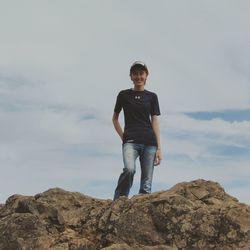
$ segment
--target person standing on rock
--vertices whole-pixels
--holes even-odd
[[[133,183],[133,178],[136,171],[136,159],[139,157],[141,169],[140,194],[144,194],[151,193],[152,182],[154,166],[159,165],[161,161],[160,133],[159,129],[157,116],[160,115],[160,111],[157,94],[156,94],[145,89],[146,81],[149,73],[146,64],[140,61],[136,61],[130,68],[130,77],[133,83],[133,88],[120,91],[117,97],[112,120],[115,129],[122,141],[122,150],[124,167],[123,171],[120,175],[114,195],[114,200],[118,199],[120,196],[124,196],[128,197],[130,189]],[[124,132],[121,127],[118,119],[121,109],[123,109],[125,121]]]

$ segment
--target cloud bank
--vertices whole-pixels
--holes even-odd
[[[29,0],[22,2],[14,1],[2,4],[0,12],[0,26],[2,33],[0,49],[0,164],[1,168],[0,187],[2,191],[0,195],[0,202],[4,202],[6,198],[14,193],[34,194],[56,186],[101,198],[111,198],[122,167],[121,143],[112,126],[111,120],[116,96],[121,89],[130,88],[129,67],[136,60],[141,60],[147,63],[150,73],[146,88],[158,94],[161,108],[160,125],[164,158],[161,166],[155,169],[153,191],[169,188],[177,182],[200,178],[216,180],[222,184],[229,193],[237,197],[240,201],[249,203],[250,184],[249,180],[250,146],[250,77],[249,73],[250,59],[250,36],[248,29],[250,4],[246,1],[229,2],[225,1],[158,1],[157,4],[150,1],[93,1],[89,2],[47,1],[34,2]],[[139,165],[131,195],[137,193],[139,180]]]

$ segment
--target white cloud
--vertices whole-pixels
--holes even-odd
[[[0,150],[1,177],[0,182],[2,193],[1,199],[17,191],[28,193],[31,188],[35,192],[57,185],[70,189],[79,188],[82,179],[84,187],[98,196],[103,194],[94,191],[90,183],[97,181],[115,183],[122,168],[121,151],[121,143],[112,126],[111,120],[116,96],[120,89],[130,88],[131,84],[128,74],[130,64],[135,60],[142,60],[147,63],[150,73],[146,88],[158,93],[162,114],[160,120],[164,155],[173,157],[169,163],[172,176],[166,168],[158,169],[155,178],[157,182],[166,182],[171,183],[201,176],[217,179],[224,183],[237,173],[240,180],[244,177],[246,166],[249,162],[246,156],[241,162],[237,156],[230,167],[229,156],[220,158],[210,149],[216,144],[249,148],[249,121],[231,123],[217,119],[209,121],[198,121],[182,114],[185,111],[214,110],[249,108],[250,80],[248,69],[250,65],[249,43],[250,37],[248,30],[250,4],[245,1],[232,2],[224,1],[161,1],[157,3],[149,1],[96,1],[87,2],[49,1],[35,2],[26,0],[7,2],[1,5],[0,14],[1,43],[0,50]],[[217,160],[223,167],[211,174],[210,164],[215,167]],[[185,155],[190,161],[178,158]],[[235,193],[239,190],[234,186]]]

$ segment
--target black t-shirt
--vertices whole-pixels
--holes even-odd
[[[160,110],[157,95],[154,93],[146,90],[140,91],[136,91],[132,89],[127,89],[119,92],[115,105],[114,112],[119,114],[122,108],[124,112],[125,121],[125,125],[123,139],[123,143],[127,142],[131,142],[136,143],[147,145],[157,145],[156,138],[154,132],[152,128],[150,116],[156,115],[160,115]]]

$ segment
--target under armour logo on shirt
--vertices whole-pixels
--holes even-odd
[[[140,99],[140,96],[135,96],[135,99]]]

